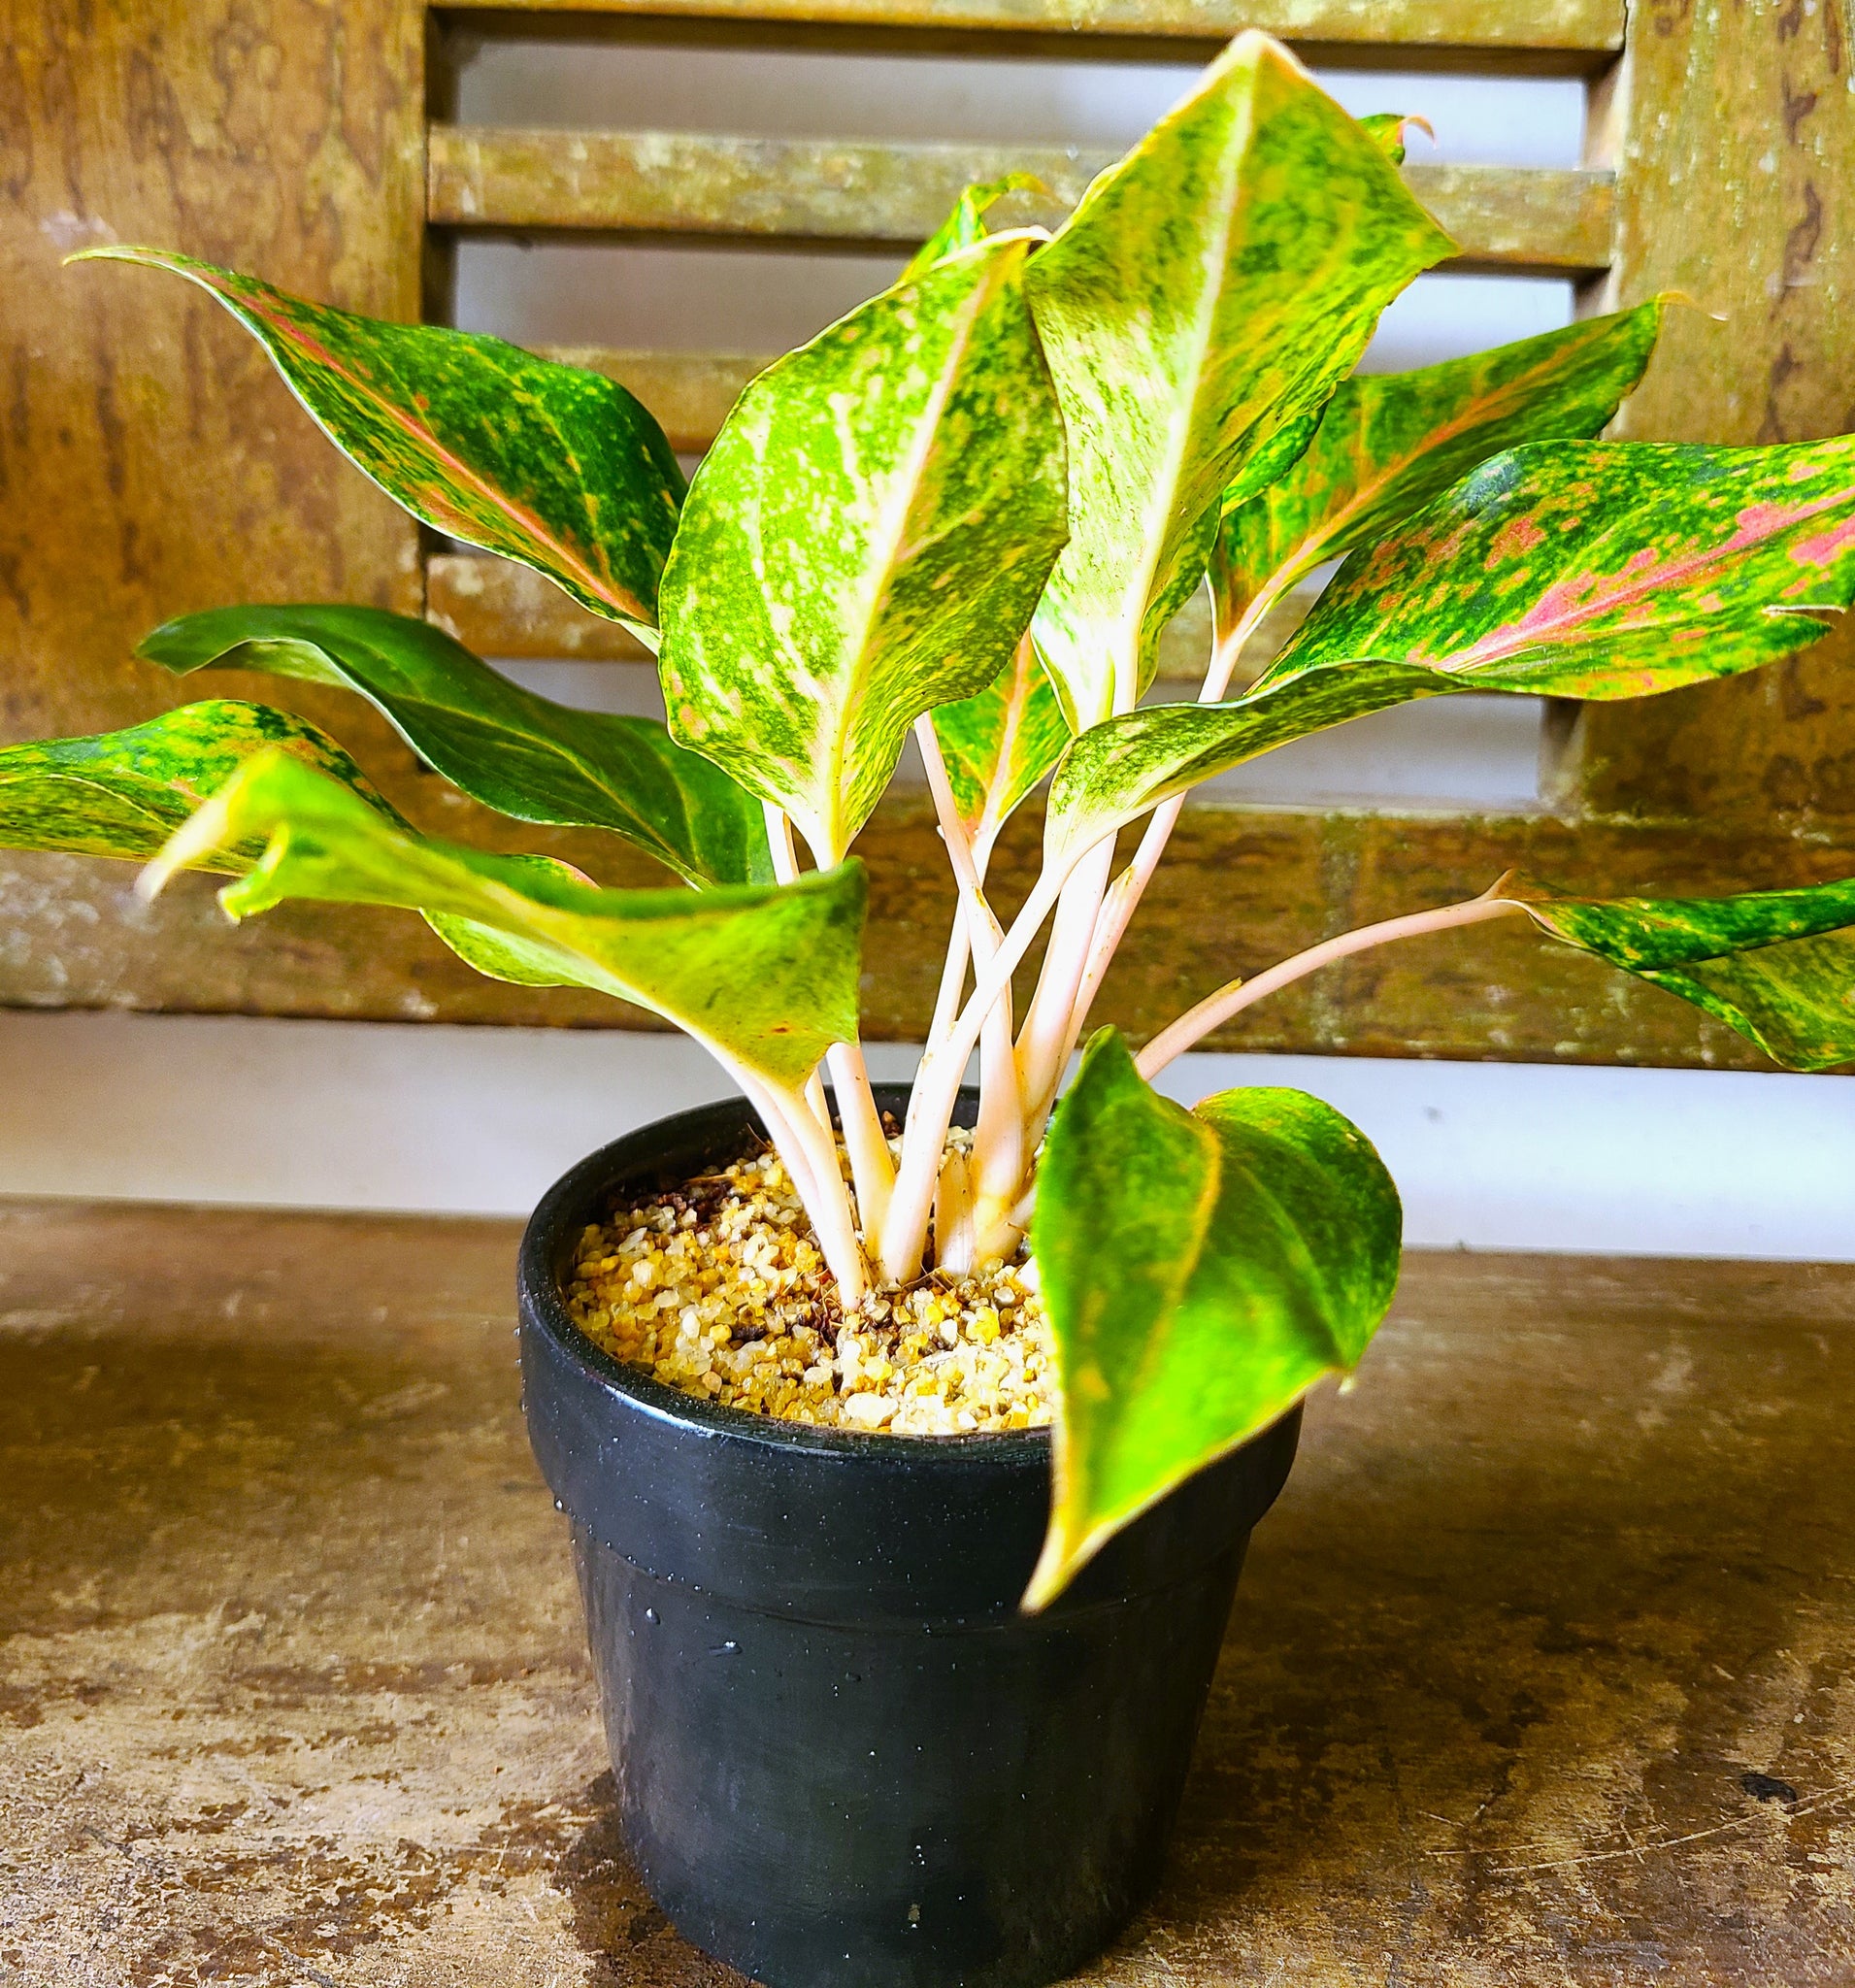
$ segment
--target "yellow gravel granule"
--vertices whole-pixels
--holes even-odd
[[[803,1208],[778,1156],[769,1151],[624,1210],[582,1231],[567,1294],[569,1311],[580,1328],[613,1356],[701,1398],[803,1423],[904,1434],[951,1435],[1048,1424],[1055,1389],[1051,1348],[1031,1262],[984,1263],[964,1278],[935,1274],[909,1289],[872,1295],[854,1314],[845,1315]]]

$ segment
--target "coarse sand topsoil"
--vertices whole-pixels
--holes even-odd
[[[575,1324],[613,1356],[698,1398],[802,1423],[915,1435],[951,1435],[1042,1426],[1050,1422],[1056,1390],[1053,1352],[1031,1261],[984,1262],[963,1277],[935,1273],[909,1288],[877,1293],[846,1314],[788,1175],[776,1154],[767,1151],[629,1207],[581,1232],[565,1296]]]

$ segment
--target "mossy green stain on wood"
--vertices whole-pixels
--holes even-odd
[[[1038,615],[1037,638],[1076,731],[1130,705],[1149,677],[1158,634],[1202,579],[1222,496],[1284,431],[1301,431],[1359,357],[1386,302],[1454,246],[1408,195],[1382,146],[1326,96],[1288,52],[1257,34],[1242,35],[1189,96],[1095,184],[1028,272],[1032,307],[1056,383],[1070,441],[1072,534]]]
[[[414,515],[442,533],[541,570],[587,610],[646,633],[655,626],[657,583],[676,527],[684,480],[657,421],[625,388],[602,375],[539,358],[498,339],[441,327],[398,325],[303,300],[248,276],[151,248],[112,247],[83,251],[83,258],[130,261],[181,274],[214,296],[258,339],[294,393],[346,455]]]
[[[791,816],[822,864],[839,859],[887,785],[908,729],[927,708],[976,694],[1001,672],[1027,623],[1067,530],[1063,429],[1021,288],[1029,236],[994,236],[881,294],[767,371],[747,388],[694,480],[664,580],[661,674],[672,733]]]
[[[539,824],[599,827],[620,835],[696,885],[773,881],[761,810],[722,771],[673,742],[661,721],[564,707],[510,680],[431,623],[361,607],[300,605],[215,609],[168,622],[144,639],[137,652],[181,675],[211,667],[253,670],[353,689],[374,704],[426,760],[468,796],[513,818]]]

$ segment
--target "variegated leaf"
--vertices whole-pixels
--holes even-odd
[[[1701,900],[1634,899],[1597,900],[1561,896],[1507,879],[1498,895],[1522,907],[1543,931],[1704,1009],[1753,1042],[1776,1062],[1794,1069],[1812,1070],[1855,1062],[1855,878],[1818,885]]]
[[[1239,1088],[1206,1099],[1190,1113],[1145,1084],[1116,1032],[1103,1029],[1088,1045],[1076,1079],[1058,1107],[1040,1166],[1033,1242],[1061,1380],[1050,1528],[1025,1605],[1044,1606],[1107,1540],[1186,1477],[1281,1416],[1322,1375],[1355,1366],[1391,1301],[1399,1272],[1402,1213],[1396,1189],[1370,1142],[1335,1110],[1303,1092],[1277,1088]]]
[[[1560,442],[1515,448],[1488,462],[1389,538],[1350,558],[1257,689],[1334,663],[1397,660],[1487,687],[1589,699],[1632,698],[1736,673],[1814,643],[1855,595],[1855,436],[1767,447]]]
[[[437,327],[393,324],[305,301],[247,276],[152,248],[104,246],[72,258],[124,260],[179,273],[216,298],[261,342],[287,384],[345,454],[414,516],[444,534],[536,568],[591,612],[625,623],[648,640],[655,625],[657,583],[676,527],[684,480],[656,420],[625,388],[596,373],[543,360],[497,339]]]
[[[386,716],[419,754],[466,794],[506,815],[532,823],[606,828],[649,853],[695,884],[773,881],[762,809],[712,762],[678,746],[657,720],[581,711],[553,702],[509,680],[446,633],[426,622],[364,607],[299,605],[215,609],[168,622],[144,639],[137,652],[181,675],[210,666],[253,671],[355,689]]]
[[[907,730],[927,708],[975,694],[1001,672],[1025,627],[1067,530],[1062,426],[1023,296],[1022,270],[1030,236],[996,235],[872,300],[760,376],[744,393],[693,481],[663,586],[662,678],[673,734],[791,815],[821,864],[841,858],[890,779]]]
[[[1657,299],[1626,313],[1590,319],[1484,352],[1402,374],[1358,376],[1342,383],[1328,402],[1316,435],[1284,476],[1224,515],[1209,572],[1220,632],[1258,618],[1271,603],[1323,563],[1380,538],[1490,456],[1522,444],[1598,434],[1639,381],[1655,345],[1664,305]]]
[[[505,977],[583,985],[640,1004],[682,1027],[725,1060],[789,1092],[802,1083],[831,1043],[853,1041],[866,889],[861,866],[851,863],[774,888],[604,890],[579,878],[563,865],[482,853],[419,834],[382,814],[337,781],[278,750],[252,757],[168,843],[149,874],[157,883],[174,867],[204,864],[217,851],[264,844],[263,856],[219,897],[235,919],[293,899],[400,907],[465,929]]]
[[[1053,691],[1030,642],[1024,641],[995,681],[971,698],[936,708],[931,716],[958,813],[971,836],[981,872],[1003,823],[1058,761],[1071,737]]]
[[[1287,462],[1336,383],[1351,370],[1387,302],[1454,246],[1409,196],[1380,143],[1334,103],[1281,46],[1253,31],[1241,35],[1186,99],[1100,180],[1031,266],[1026,282],[1060,398],[1070,445],[1072,535],[1037,616],[1037,638],[1074,730],[1130,707],[1149,677],[1159,632],[1202,579],[1224,493],[1253,487]]]
[[[1077,740],[1053,781],[1045,848],[1065,862],[1163,800],[1294,738],[1417,697],[1485,689],[1603,701],[1645,695],[1755,668],[1821,638],[1831,617],[1855,600],[1855,436],[1749,448],[1568,442],[1518,448],[1491,460],[1375,547],[1353,553],[1277,661],[1242,698],[1218,705],[1151,706],[1113,719]]]
[[[987,182],[974,182],[963,189],[949,215],[905,268],[901,281],[910,282],[938,263],[987,239],[984,215],[997,201],[1013,192],[1044,192],[1043,182],[1031,173],[1014,172]]]
[[[116,733],[20,745],[0,750],[0,845],[146,862],[157,856],[193,812],[252,758],[278,748],[346,785],[396,827],[406,825],[344,749],[316,727],[289,713],[261,706],[214,699],[186,706]],[[539,985],[574,984],[575,978],[516,941],[458,918],[433,913],[426,920],[442,940],[477,970],[494,977]],[[191,867],[241,877],[265,854],[265,837],[203,850]],[[505,862],[585,882],[569,865],[543,856],[511,856]]]
[[[309,721],[265,706],[223,700],[190,704],[115,733],[20,744],[0,749],[0,846],[147,862],[208,798],[256,755],[280,750],[340,782],[387,816],[398,819],[346,750]],[[216,846],[200,866],[239,876],[262,853],[262,843]]]

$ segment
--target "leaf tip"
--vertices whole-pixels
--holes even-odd
[[[200,865],[233,840],[233,805],[246,787],[275,762],[288,756],[274,746],[246,761],[236,774],[181,825],[138,875],[133,888],[143,903],[154,901],[179,870]],[[237,917],[240,913],[227,905],[228,915]]]
[[[1053,1527],[1046,1539],[1039,1560],[1019,1604],[1019,1613],[1026,1615],[1040,1614],[1061,1592],[1073,1571],[1068,1565],[1063,1541]]]

